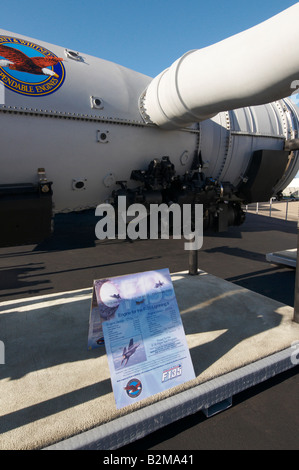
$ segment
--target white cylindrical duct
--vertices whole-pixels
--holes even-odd
[[[288,9],[268,20],[254,27],[211,46],[198,50],[188,52],[153,80],[145,91],[141,99],[141,112],[147,121],[167,129],[171,129],[184,127],[192,123],[202,121],[216,115],[220,112],[272,102],[291,95],[295,90],[299,77],[299,2]]]

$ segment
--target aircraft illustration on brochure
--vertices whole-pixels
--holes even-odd
[[[133,345],[133,338],[131,338],[127,350],[126,345],[123,350],[122,357],[121,365],[122,365],[126,366],[130,358],[136,351],[140,344]]]

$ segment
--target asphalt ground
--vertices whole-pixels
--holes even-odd
[[[37,245],[0,248],[0,301],[4,301],[91,287],[94,279],[169,267],[171,273],[188,270],[188,252],[184,250],[184,239],[178,240],[108,240],[100,241],[95,239],[94,230],[97,220],[93,211],[71,214],[60,214],[55,217],[55,231],[51,238]],[[297,365],[292,369],[233,397],[233,407],[208,419],[200,412],[177,422],[123,448],[124,453],[140,450],[188,450],[231,449],[235,450],[256,449],[274,450],[299,448],[299,369]],[[198,252],[198,265],[199,269],[288,305],[294,306],[295,269],[272,265],[266,261],[265,254],[297,247],[297,218],[285,221],[283,217],[256,214],[254,210],[247,213],[246,222],[240,227],[230,227],[229,232],[220,234],[205,232],[203,246]],[[298,210],[293,206],[289,203],[289,210]]]

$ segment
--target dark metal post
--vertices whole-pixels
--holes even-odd
[[[198,250],[190,250],[189,253],[189,274],[192,275],[197,275],[198,273]]]
[[[297,226],[297,256],[296,267],[295,286],[295,290],[294,309],[294,316],[293,321],[297,323],[299,323],[299,219],[298,217]]]

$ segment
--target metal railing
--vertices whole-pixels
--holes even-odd
[[[262,208],[263,214],[261,215],[266,215],[266,213],[268,213],[269,217],[273,217],[272,210],[273,212],[273,202],[275,202],[275,198],[271,198],[269,202],[269,203],[257,203],[248,205],[245,206],[246,212],[247,213],[252,207],[251,212],[256,212],[254,213],[259,214],[261,211],[261,204],[262,204]],[[285,203],[285,209],[283,212],[284,216],[280,218],[282,218],[286,221],[288,220],[289,212],[289,200],[284,200],[286,201],[279,201],[280,209],[281,205]],[[266,206],[269,204],[269,206],[268,211],[265,210],[265,204]]]

